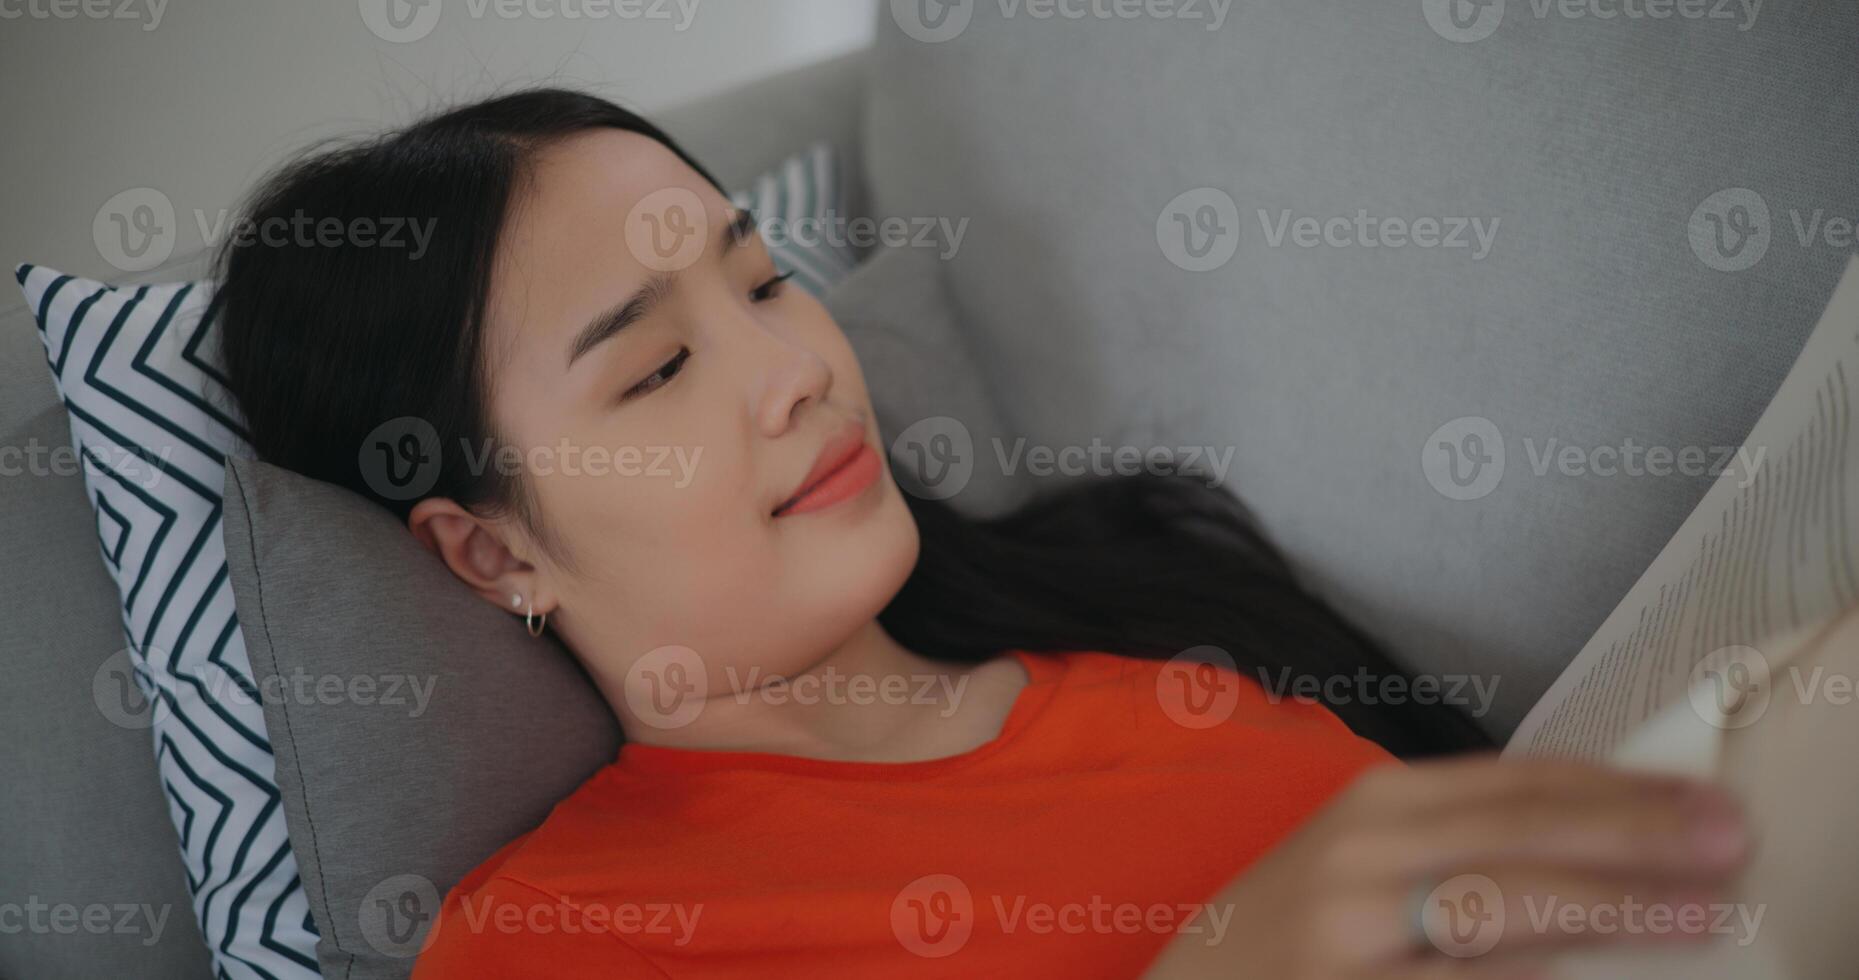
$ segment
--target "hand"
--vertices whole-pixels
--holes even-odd
[[[1352,978],[1517,978],[1533,976],[1551,954],[1585,942],[1691,942],[1708,937],[1715,915],[1681,910],[1718,903],[1750,851],[1739,804],[1721,789],[1679,778],[1627,773],[1567,761],[1502,761],[1483,755],[1369,770],[1299,830],[1210,900],[1217,906],[1231,904],[1232,925],[1217,947],[1194,935],[1178,935],[1148,973],[1151,980],[1214,976],[1286,980],[1348,980]]]

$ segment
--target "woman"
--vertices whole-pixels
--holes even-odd
[[[783,283],[753,227],[700,165],[645,119],[586,94],[540,89],[494,99],[292,164],[260,189],[251,217],[416,217],[437,223],[427,251],[234,243],[222,254],[224,365],[260,456],[391,507],[469,590],[561,639],[613,707],[627,740],[617,759],[451,891],[417,976],[1226,975],[1301,977],[1512,975],[1541,951],[1592,938],[1510,916],[1492,950],[1465,962],[1440,955],[1458,915],[1435,892],[1470,873],[1501,888],[1508,907],[1527,894],[1699,901],[1725,882],[1745,850],[1736,806],[1708,788],[1559,764],[1460,759],[1402,767],[1391,760],[1484,746],[1480,731],[1449,708],[1273,699],[1253,677],[1397,675],[1383,652],[1303,589],[1232,497],[1188,481],[1144,477],[1079,485],[989,523],[901,493],[884,464],[869,391],[846,339],[817,300]],[[531,464],[517,473],[447,452],[419,500],[390,500],[358,471],[357,448],[381,423],[406,416],[430,423],[442,446],[514,445]],[[676,447],[696,462],[686,480],[577,470],[550,447]]]

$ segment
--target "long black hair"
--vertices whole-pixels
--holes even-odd
[[[587,93],[548,88],[521,91],[458,108],[366,140],[314,147],[260,184],[243,217],[260,228],[290,222],[427,220],[433,230],[421,251],[340,242],[229,238],[216,257],[222,309],[221,352],[228,382],[259,458],[365,495],[405,520],[414,502],[382,496],[358,465],[357,448],[384,421],[411,416],[429,422],[442,445],[499,443],[491,427],[483,340],[488,284],[508,206],[533,150],[579,132],[606,127],[641,134],[662,143],[721,190],[716,180],[669,136],[637,114]],[[879,620],[896,641],[928,657],[973,662],[1007,650],[1097,650],[1153,659],[1214,646],[1263,683],[1289,676],[1315,679],[1405,676],[1382,649],[1305,588],[1235,496],[1191,478],[1148,475],[1074,482],[993,520],[972,519],[941,501],[906,495],[923,540],[918,565]],[[1405,757],[1489,746],[1484,731],[1451,706],[1347,697],[1327,703],[1354,731]],[[515,513],[552,554],[562,550],[519,476],[503,467],[471,467],[443,453],[429,495],[449,497],[481,514]]]

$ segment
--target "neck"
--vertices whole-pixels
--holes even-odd
[[[757,667],[711,666],[704,675],[705,685],[699,704],[668,694],[667,678],[677,669],[667,665],[655,674],[650,664],[623,677],[595,676],[629,742],[678,749],[761,752],[846,761],[912,761],[957,753],[994,736],[1025,676],[1016,663],[999,659],[980,665],[943,663],[922,657],[895,641],[874,618],[845,640],[796,672],[777,676]],[[690,691],[691,670],[685,671],[683,690]],[[970,689],[977,677],[983,689]]]

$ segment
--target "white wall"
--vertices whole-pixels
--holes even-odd
[[[416,7],[403,0],[0,0],[0,263],[29,261],[100,279],[147,281],[198,252],[203,243],[196,212],[213,218],[231,208],[276,162],[319,137],[365,132],[413,118],[432,106],[534,82],[585,86],[644,113],[859,47],[870,40],[876,0],[424,0]],[[100,208],[114,196],[131,188],[153,188],[171,202],[177,215],[173,257],[149,272],[126,272],[106,258],[92,238]],[[380,14],[390,1],[413,15],[410,30],[425,36],[402,42]],[[0,310],[18,306],[17,296],[5,295]],[[105,16],[85,16],[86,4]]]

